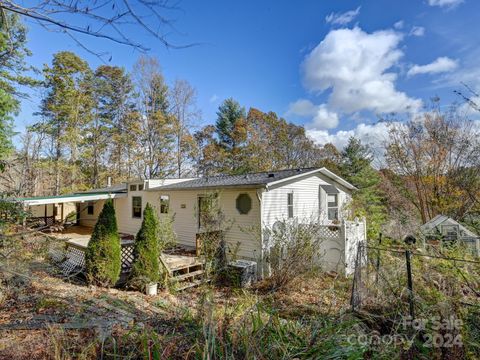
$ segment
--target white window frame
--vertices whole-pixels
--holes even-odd
[[[160,214],[168,214],[170,209],[170,195],[163,194],[165,195],[160,195]],[[166,205],[161,202],[166,201]],[[164,204],[166,208],[166,211],[164,211]]]
[[[326,197],[327,207],[327,219],[330,221],[338,221],[339,219],[339,193],[327,193]],[[330,205],[331,203],[329,200],[330,195],[335,197],[335,205]],[[330,210],[336,210],[335,215],[336,213],[336,216],[332,218],[330,216]]]
[[[293,192],[289,192],[288,194],[287,192],[287,216],[289,219],[294,217],[294,194]]]

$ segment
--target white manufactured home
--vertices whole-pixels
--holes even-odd
[[[214,196],[228,226],[222,230],[227,247],[227,252],[231,257],[253,260],[264,266],[269,247],[268,230],[277,224],[292,221],[302,223],[318,223],[319,235],[326,241],[322,242],[322,264],[329,270],[343,271],[351,273],[358,242],[365,240],[365,223],[347,221],[349,203],[355,187],[340,177],[325,168],[310,168],[306,169],[294,169],[238,175],[225,175],[187,179],[141,180],[72,195],[76,197],[79,225],[93,227],[106,199],[112,197],[116,211],[119,232],[135,235],[141,226],[143,210],[148,202],[155,207],[159,217],[173,216],[174,220],[173,225],[180,245],[193,248],[198,245],[198,240],[205,231],[209,231],[202,222],[204,205]],[[24,204],[35,205],[31,198]],[[40,198],[36,198],[37,204],[43,204]]]

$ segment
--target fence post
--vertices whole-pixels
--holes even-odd
[[[414,307],[413,288],[413,284],[411,266],[411,254],[410,250],[407,249],[405,252],[406,259],[407,275],[407,280],[409,295],[409,310],[410,316],[413,321],[414,318]]]
[[[380,249],[378,249],[377,252],[377,256],[375,270],[376,268],[375,279],[375,284],[378,284],[379,273],[380,263]],[[381,246],[382,240],[382,234],[381,232],[379,233],[378,246]]]
[[[355,267],[353,281],[352,286],[351,303],[352,311],[356,311],[357,307],[361,306],[361,296],[360,292],[361,278],[361,270],[362,248],[362,244],[363,243],[359,242],[355,262]]]

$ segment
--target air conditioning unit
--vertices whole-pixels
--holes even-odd
[[[254,283],[257,279],[257,264],[255,261],[243,260],[237,260],[231,261],[228,265],[230,272],[232,276],[231,280],[234,285],[241,287],[247,287]]]

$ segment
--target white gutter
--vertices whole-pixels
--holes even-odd
[[[79,196],[77,195],[61,197],[44,198],[40,198],[42,197],[25,200],[20,200],[21,203],[26,206],[42,205],[63,203],[72,202],[80,202],[101,200],[119,198],[127,197],[127,193],[106,193],[104,194],[87,194]]]

